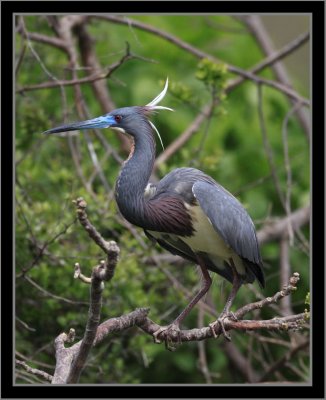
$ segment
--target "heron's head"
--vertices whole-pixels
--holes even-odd
[[[150,125],[157,133],[161,141],[159,133],[153,123],[149,120],[149,116],[156,111],[160,109],[174,111],[170,108],[157,105],[164,97],[167,91],[168,85],[168,80],[167,78],[163,91],[153,100],[145,106],[135,106],[116,109],[105,115],[89,120],[62,125],[45,131],[44,134],[59,134],[66,132],[89,129],[111,128],[133,136],[139,135]]]

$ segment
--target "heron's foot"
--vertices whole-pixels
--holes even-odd
[[[166,348],[171,351],[175,351],[179,346],[181,344],[180,331],[179,325],[173,323],[167,326],[161,327],[160,327],[157,331],[153,333],[154,343],[161,343],[163,342],[159,338],[162,332],[166,332],[164,335],[164,339]]]
[[[221,334],[217,335],[215,331],[215,327],[218,325],[220,325],[222,332],[223,336],[229,341],[231,341],[231,336],[226,332],[224,324],[224,320],[227,318],[237,321],[238,319],[233,312],[228,312],[224,314],[222,313],[217,320],[212,323],[209,324],[209,326],[211,330],[214,337],[214,338],[218,338],[220,335]]]

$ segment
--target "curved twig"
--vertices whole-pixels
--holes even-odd
[[[16,359],[15,361],[16,365],[18,365],[22,367],[28,372],[34,375],[40,376],[41,377],[46,380],[51,382],[53,378],[53,376],[41,370],[34,368],[32,368],[29,366],[23,361]]]
[[[53,88],[67,86],[74,86],[76,85],[95,82],[99,80],[103,80],[108,78],[125,62],[132,59],[138,58],[127,52],[122,58],[108,67],[104,68],[103,72],[94,74],[83,78],[76,78],[69,80],[58,80],[45,82],[38,84],[25,86],[16,90],[16,93],[23,93],[28,91],[37,90],[48,88]]]

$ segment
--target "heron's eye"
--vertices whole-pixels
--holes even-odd
[[[114,118],[117,123],[120,123],[122,119],[122,116],[120,115],[116,115]]]

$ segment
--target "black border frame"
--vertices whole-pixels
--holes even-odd
[[[321,223],[325,228],[324,213],[325,200],[323,191],[325,165],[324,156],[324,105],[325,92],[324,83],[325,67],[324,63],[325,35],[324,21],[325,5],[323,1],[213,1],[189,2],[172,1],[161,2],[137,1],[131,2],[91,1],[31,1],[2,1],[1,6],[2,54],[1,73],[2,78],[1,161],[1,180],[3,196],[1,198],[1,252],[2,260],[1,277],[2,293],[1,362],[1,398],[107,398],[111,397],[122,398],[325,398],[324,368],[325,360],[324,344],[325,340],[324,276],[324,229],[319,229]],[[13,78],[12,52],[13,46],[13,15],[21,13],[29,14],[64,13],[94,13],[126,13],[163,14],[167,13],[184,14],[217,13],[298,14],[312,14],[312,116],[313,121],[312,150],[312,260],[314,264],[312,302],[314,306],[312,322],[313,326],[312,359],[313,382],[311,386],[295,385],[273,385],[269,386],[241,385],[200,385],[196,386],[184,385],[177,386],[169,385],[127,385],[123,386],[103,385],[68,385],[60,386],[12,385],[13,358],[11,345],[13,336],[11,321],[15,306],[8,300],[12,299],[12,291],[14,287],[11,270],[13,253],[12,232],[14,220],[13,195],[13,182],[14,160],[10,160],[12,169],[9,166],[10,153],[9,148],[13,149],[13,90],[12,86]]]

